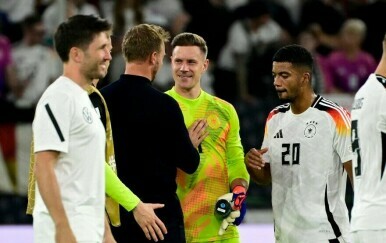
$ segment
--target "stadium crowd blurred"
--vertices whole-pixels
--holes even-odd
[[[284,45],[292,43],[301,44],[313,53],[316,65],[313,76],[314,90],[350,109],[353,95],[375,69],[382,53],[381,43],[386,29],[386,25],[379,25],[379,19],[386,11],[386,1],[382,0],[202,0],[8,0],[0,0],[0,216],[0,224],[23,224],[32,222],[32,218],[25,214],[27,195],[30,146],[32,134],[31,124],[36,103],[47,86],[61,74],[61,64],[53,48],[53,34],[57,26],[65,19],[76,14],[94,14],[110,20],[113,24],[113,57],[108,74],[98,85],[101,87],[118,79],[124,68],[124,60],[121,54],[121,38],[128,28],[140,23],[153,23],[166,28],[173,36],[184,31],[197,33],[206,39],[209,49],[210,68],[203,78],[202,85],[204,90],[228,101],[236,107],[241,122],[241,137],[245,152],[254,147],[260,147],[263,137],[265,119],[269,111],[279,103],[272,83],[271,60],[276,50]],[[251,185],[247,202],[249,208],[271,208],[270,188]],[[153,84],[161,91],[167,91],[173,83],[170,60],[167,56],[162,67]],[[347,201],[350,206],[352,202],[352,193],[348,190]],[[166,55],[171,56],[169,47]]]

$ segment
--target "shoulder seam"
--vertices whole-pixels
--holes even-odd
[[[334,109],[335,110],[339,113],[347,128],[350,128],[350,118],[349,118],[347,113],[344,108],[329,100],[325,98],[322,98],[318,103],[319,105]],[[317,109],[316,105],[315,108]]]

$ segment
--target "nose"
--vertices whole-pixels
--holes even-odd
[[[107,50],[106,51],[105,56],[105,60],[111,61],[112,59],[111,51]]]
[[[183,71],[188,71],[188,65],[186,63],[182,63],[180,67],[180,70]]]
[[[277,77],[273,77],[274,80],[272,81],[274,81],[273,84],[275,87],[280,86],[281,85],[280,78],[276,76]]]

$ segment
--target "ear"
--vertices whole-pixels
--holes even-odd
[[[155,65],[157,62],[157,52],[153,52],[150,56],[150,60],[149,60],[152,65]]]
[[[311,84],[311,74],[309,72],[305,72],[304,74],[303,72],[302,84],[307,84],[307,82],[310,86]]]
[[[76,63],[78,63],[82,62],[84,53],[83,52],[80,48],[74,47],[73,46],[70,50],[69,55],[69,59],[72,60]]]
[[[208,69],[209,65],[209,59],[205,59],[203,67],[203,71],[206,71]]]

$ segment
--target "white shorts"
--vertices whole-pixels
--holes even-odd
[[[385,243],[386,241],[386,230],[362,230],[358,231],[352,232],[352,239],[353,239],[352,243]]]
[[[50,215],[46,213],[38,213],[33,215],[33,224],[34,242],[55,243],[55,228],[54,223]],[[71,228],[73,232],[78,243],[101,243],[103,240],[103,235],[96,233],[97,232],[86,230],[90,227],[85,226],[85,221],[69,218]]]

